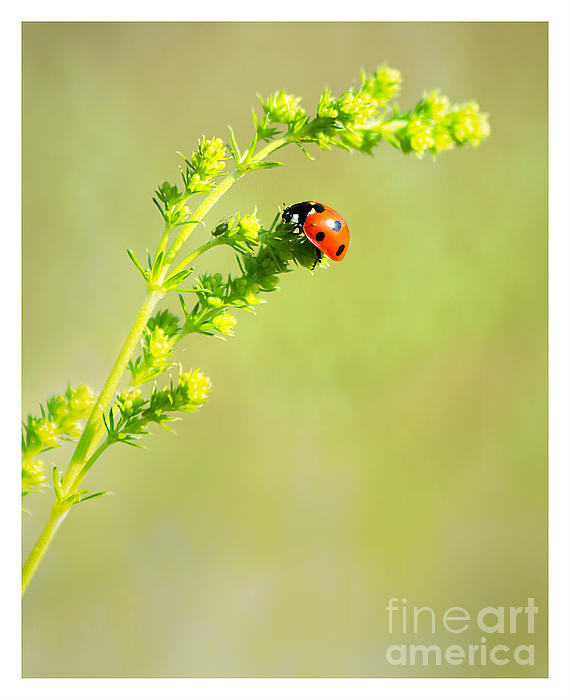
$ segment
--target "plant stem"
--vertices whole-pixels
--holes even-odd
[[[164,295],[163,291],[153,290],[148,293],[142,305],[112,370],[96,402],[72,457],[61,486],[63,499],[72,493],[71,488],[86,462],[92,454],[93,449],[103,434],[105,429],[102,418],[116,390],[130,358],[151,315],[156,305]]]
[[[180,272],[184,269],[196,258],[208,250],[218,245],[225,244],[226,240],[223,237],[215,238],[207,242],[200,246],[178,264],[175,269],[171,271],[171,275],[173,276]]]
[[[67,515],[69,511],[70,506],[64,506],[57,500],[53,506],[50,516],[42,532],[24,564],[22,578],[22,593],[25,592],[33,576],[53,538],[57,530]]]
[[[102,443],[87,461],[75,479],[70,488],[70,493],[76,492],[85,477],[92,466],[101,455],[112,443],[107,439]]]

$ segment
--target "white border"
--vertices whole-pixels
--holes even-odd
[[[20,221],[18,204],[20,161],[20,21],[159,21],[236,20],[439,21],[548,21],[550,78],[549,107],[549,172],[550,185],[549,282],[550,306],[549,323],[550,417],[549,532],[550,551],[549,574],[549,674],[549,679],[91,679],[20,679],[19,542],[13,535],[14,525],[20,518],[18,474],[11,465],[18,460],[19,443],[11,437],[20,430],[14,420],[15,403],[9,399],[19,394],[18,372],[19,354],[15,342],[8,342],[6,329],[1,344],[4,373],[1,429],[8,432],[10,447],[3,466],[10,493],[0,510],[3,523],[5,561],[14,562],[1,576],[2,636],[0,667],[4,696],[16,700],[75,700],[79,694],[84,700],[99,699],[104,695],[142,700],[164,697],[173,700],[186,697],[278,700],[296,696],[327,700],[354,698],[361,700],[384,697],[394,700],[416,698],[440,700],[480,700],[482,696],[507,700],[566,700],[570,695],[569,598],[569,461],[570,333],[568,328],[570,291],[568,264],[570,260],[568,200],[570,193],[568,119],[570,114],[569,85],[569,13],[566,1],[520,2],[505,0],[481,0],[475,5],[461,10],[456,1],[432,2],[408,1],[405,14],[402,6],[374,5],[376,16],[371,16],[369,6],[350,4],[335,11],[329,2],[310,3],[292,0],[270,7],[268,3],[221,3],[195,7],[195,3],[126,3],[104,0],[91,7],[69,2],[21,2],[10,17],[2,16],[0,44],[3,53],[4,153],[10,156],[2,171],[4,212],[9,211],[14,220],[4,220],[2,298],[10,300],[3,310],[5,328],[19,328],[19,308],[12,302],[20,285],[18,258]]]

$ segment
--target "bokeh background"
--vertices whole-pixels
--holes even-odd
[[[365,69],[385,61],[403,71],[402,107],[412,106],[425,90],[439,88],[456,101],[476,99],[491,116],[492,137],[478,148],[418,159],[382,144],[373,159],[356,154],[319,152],[311,163],[295,148],[282,153],[288,167],[247,177],[210,213],[209,225],[236,211],[257,211],[269,223],[280,203],[314,199],[334,205],[349,222],[353,240],[346,260],[314,275],[302,269],[284,277],[282,287],[255,316],[240,315],[236,337],[224,342],[190,336],[177,359],[212,376],[214,391],[210,405],[177,425],[177,437],[157,429],[146,452],[115,446],[91,474],[86,485],[118,494],[75,509],[61,529],[24,601],[24,676],[529,676],[546,674],[546,535],[547,25],[530,23],[164,24],[32,23],[23,26],[24,186],[24,411],[71,383],[102,385],[145,291],[124,250],[154,248],[162,226],[150,197],[156,183],[177,178],[177,149],[190,154],[201,134],[226,136],[231,123],[242,145],[251,135],[250,111],[257,98],[283,88],[300,95],[311,111],[325,84],[338,94]],[[446,635],[439,618],[435,634],[389,635],[385,608],[391,596],[442,611],[459,604],[474,615],[483,606],[521,605],[533,596],[539,609],[535,635],[520,632],[487,643],[535,644],[535,665],[396,667],[386,663],[385,650],[392,643],[480,643],[480,631]],[[23,545],[26,554],[44,522],[52,496],[28,496]],[[234,267],[232,254],[214,250],[203,263],[211,271]],[[48,455],[63,468],[66,452]]]

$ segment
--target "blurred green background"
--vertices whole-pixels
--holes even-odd
[[[156,183],[177,178],[177,149],[190,154],[201,134],[226,136],[231,123],[241,145],[251,137],[250,111],[257,98],[282,88],[300,95],[311,112],[325,84],[338,94],[360,73],[384,61],[402,71],[405,86],[399,103],[407,109],[427,90],[439,88],[457,102],[475,98],[491,117],[492,137],[481,146],[417,160],[383,144],[374,158],[319,150],[311,163],[295,148],[282,153],[288,167],[246,177],[215,207],[207,223],[255,207],[267,224],[280,204],[315,198],[336,207],[349,222],[353,242],[346,260],[314,275],[302,269],[284,277],[282,287],[254,317],[240,314],[236,337],[225,342],[190,336],[177,359],[210,375],[215,389],[208,407],[177,424],[177,437],[156,429],[146,452],[115,446],[91,474],[86,486],[118,494],[74,510],[60,531],[24,600],[24,676],[253,676],[544,675],[546,671],[546,538],[547,26],[533,23],[162,24],[32,23],[23,26],[24,184],[24,410],[36,411],[37,403],[71,382],[101,387],[145,292],[124,248],[155,248],[162,225],[150,197]],[[384,654],[392,643],[479,643],[481,631],[447,635],[439,620],[436,634],[389,635],[385,609],[391,596],[443,611],[458,604],[474,615],[481,606],[524,605],[530,595],[540,608],[535,634],[488,635],[488,643],[535,644],[535,665],[403,667],[389,665]],[[47,515],[51,495],[28,497],[23,546],[27,554]],[[202,263],[211,271],[234,267],[232,254],[214,250]],[[65,452],[46,455],[63,468]]]

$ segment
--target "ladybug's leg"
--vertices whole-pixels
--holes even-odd
[[[314,270],[317,264],[321,262],[322,258],[322,254],[321,250],[315,247],[316,253],[316,257],[314,262],[310,270]]]

